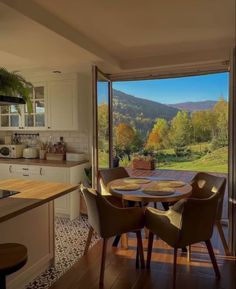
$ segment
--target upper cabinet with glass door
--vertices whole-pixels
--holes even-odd
[[[24,106],[24,123],[23,128],[27,129],[27,128],[31,129],[35,128],[39,129],[41,128],[45,128],[46,124],[46,115],[45,111],[46,103],[46,86],[42,84],[40,85],[38,85],[38,84],[34,86],[34,90],[32,90],[31,97],[32,105],[33,109],[32,113],[28,113],[27,108],[27,106]]]
[[[0,107],[1,115],[0,119],[1,129],[4,130],[14,130],[19,128],[22,127],[22,114],[24,105],[6,105]]]
[[[25,130],[55,130],[59,131],[64,130],[72,131],[83,130],[82,126],[86,126],[88,106],[85,95],[89,95],[90,92],[89,87],[90,81],[83,83],[82,79],[79,83],[78,74],[71,74],[66,76],[60,76],[52,78],[39,80],[30,80],[34,87],[30,95],[32,102],[33,112],[28,113],[26,105],[20,105],[19,107],[11,106],[4,106],[0,107],[0,130],[16,130],[20,129]]]
[[[32,106],[33,110],[32,113],[28,113],[26,105],[8,105],[0,107],[1,114],[0,121],[0,130],[9,130],[24,129],[28,130],[41,129],[46,129],[46,113],[45,109],[46,105],[46,94],[47,88],[46,84],[42,83],[38,83],[34,84],[34,88],[31,93],[30,97],[32,102]]]

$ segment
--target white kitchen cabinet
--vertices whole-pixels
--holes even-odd
[[[0,179],[13,178],[19,178],[36,180],[56,182],[66,183],[77,184],[84,180],[85,177],[84,170],[85,167],[89,167],[89,163],[82,164],[69,167],[42,166],[34,165],[8,164],[0,164],[1,173],[0,174]],[[80,212],[80,196],[78,190],[77,190],[60,198],[59,198],[54,201],[55,207],[55,214],[58,215],[69,216],[71,220],[72,220],[79,216]]]
[[[79,111],[79,98],[80,96],[84,108],[84,89],[78,79],[78,74],[71,74],[69,75],[62,76],[55,78],[48,78],[42,77],[42,80],[38,79],[34,79],[26,78],[34,85],[34,90],[32,91],[31,98],[33,106],[33,112],[30,114],[27,113],[27,105],[19,105],[18,110],[15,105],[7,106],[2,106],[0,109],[0,130],[42,130],[64,130],[75,131],[79,129],[79,114],[83,115],[84,112]],[[80,89],[79,84],[81,85],[81,93],[79,93]],[[82,121],[86,126],[86,121]],[[19,109],[21,113],[18,113]]]
[[[78,130],[78,90],[77,79],[70,79],[68,80],[58,80],[49,82],[48,85],[49,98],[48,101],[48,128],[52,130]]]

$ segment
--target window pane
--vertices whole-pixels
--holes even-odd
[[[8,114],[9,112],[9,106],[1,106],[1,114]]]
[[[45,126],[45,118],[44,114],[36,114],[35,117],[35,126],[37,127],[41,127]]]
[[[43,101],[36,101],[35,104],[35,112],[38,113],[44,113],[45,111],[45,106]]]
[[[34,116],[32,115],[26,115],[25,118],[25,125],[26,127],[30,127],[34,126]]]
[[[11,105],[10,108],[10,112],[13,113],[17,113],[19,108],[19,106],[17,105]]]
[[[44,87],[42,86],[38,87],[35,87],[35,99],[44,99]]]
[[[100,74],[98,74],[97,91],[97,101],[98,105],[97,109],[98,113],[98,118],[97,122],[98,128],[98,168],[108,168],[109,166],[109,86],[108,81],[103,78]]]
[[[19,125],[19,116],[17,115],[11,115],[10,118],[10,126],[13,127],[18,127]]]
[[[4,127],[8,127],[9,125],[9,116],[7,115],[3,116],[1,116],[1,126]]]

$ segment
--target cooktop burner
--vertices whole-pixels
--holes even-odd
[[[0,189],[0,199],[1,199],[14,195],[19,193],[20,192],[14,191],[4,190]]]

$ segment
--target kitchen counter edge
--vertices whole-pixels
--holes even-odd
[[[68,167],[68,168],[83,164],[90,162],[88,160],[80,161],[57,161],[49,160],[31,159],[26,159],[22,158],[18,159],[14,159],[0,158],[0,164],[6,164],[13,165],[11,164],[28,165],[49,166],[54,167]]]

